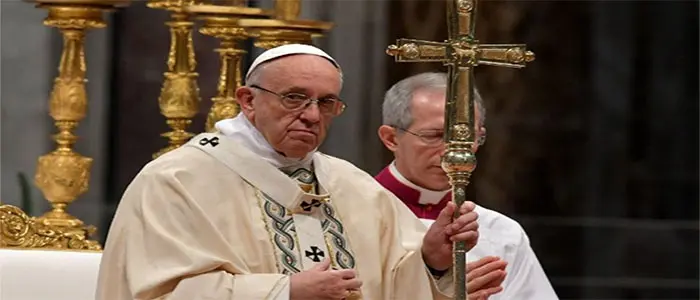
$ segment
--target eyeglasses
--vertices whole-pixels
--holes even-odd
[[[417,137],[424,143],[428,145],[435,145],[439,144],[443,142],[443,132],[435,130],[431,130],[419,133],[414,132],[403,128],[395,127],[398,130],[408,133]]]
[[[283,95],[269,90],[256,85],[251,85],[250,87],[266,92],[279,97],[283,106],[287,109],[293,111],[303,110],[312,103],[316,103],[321,113],[325,115],[336,116],[340,115],[346,109],[346,104],[339,99],[328,97],[321,99],[314,99],[300,93],[290,93]]]
[[[435,130],[429,130],[419,133],[415,132],[405,129],[397,127],[393,127],[399,130],[408,133],[417,137],[424,143],[428,145],[436,145],[444,142],[443,132]],[[478,136],[477,141],[478,145],[480,146],[484,144],[486,139],[486,131],[484,127],[480,129],[482,129]]]

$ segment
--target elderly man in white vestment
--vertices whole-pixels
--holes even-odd
[[[444,152],[443,133],[447,78],[446,74],[429,72],[411,76],[398,82],[387,91],[383,105],[383,124],[378,130],[379,137],[388,149],[394,153],[395,160],[375,177],[382,185],[393,193],[400,199],[420,218],[429,224],[439,217],[440,210],[445,208],[451,197],[451,190],[447,176],[440,166],[441,156]],[[528,236],[518,222],[500,213],[477,205],[475,210],[479,215],[479,236],[477,245],[467,254],[467,259],[474,266],[471,277],[480,276],[486,279],[491,278],[472,288],[482,289],[474,294],[490,294],[496,288],[502,287],[503,291],[488,299],[553,300],[558,298],[529,243]],[[475,111],[476,129],[480,140],[474,147],[475,152],[486,137],[484,125],[485,111],[480,94],[475,91],[476,107]],[[499,270],[505,265],[505,277],[500,276]]]
[[[346,106],[339,98],[342,82],[342,73],[336,61],[318,48],[305,45],[286,45],[266,51],[255,60],[246,77],[246,84],[235,92],[242,111],[238,117],[216,123],[217,132],[197,135],[187,144],[152,161],[136,176],[123,195],[107,237],[98,282],[97,299],[230,299],[243,300],[266,299],[346,299],[397,300],[450,299],[452,293],[452,241],[465,241],[471,249],[478,239],[475,205],[469,202],[458,208],[449,203],[429,229],[403,204],[369,175],[348,162],[317,152],[332,121]],[[452,219],[456,209],[463,215]]]

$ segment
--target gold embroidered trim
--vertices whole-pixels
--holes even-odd
[[[282,274],[292,274],[303,270],[300,266],[301,262],[301,255],[299,251],[298,239],[294,227],[294,223],[290,211],[280,204],[273,201],[258,189],[256,189],[256,195],[261,213],[261,217],[264,221],[266,230],[268,233],[271,245],[274,249],[278,270]],[[277,209],[283,211],[282,222],[276,219],[281,217],[272,215],[270,211],[265,207],[269,205]],[[294,245],[291,249],[283,244],[287,240]],[[281,228],[274,229],[270,226],[281,226]]]

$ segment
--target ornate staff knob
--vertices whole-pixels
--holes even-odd
[[[525,62],[533,62],[536,58],[535,53],[531,51],[526,51],[525,56]]]
[[[401,50],[397,45],[391,45],[389,46],[388,46],[385,52],[390,56],[396,56],[400,55],[402,51]]]
[[[420,57],[420,50],[418,45],[412,43],[408,43],[400,46],[395,45],[391,45],[387,47],[386,54],[399,58],[399,57],[403,58],[414,59]]]

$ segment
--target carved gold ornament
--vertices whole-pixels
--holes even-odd
[[[88,228],[85,232],[67,231],[60,227],[49,226],[37,221],[34,217],[30,217],[17,207],[10,205],[0,205],[0,248],[33,248],[52,249],[83,250],[100,251],[101,247],[97,242],[86,239],[90,232],[86,232],[94,228]]]

